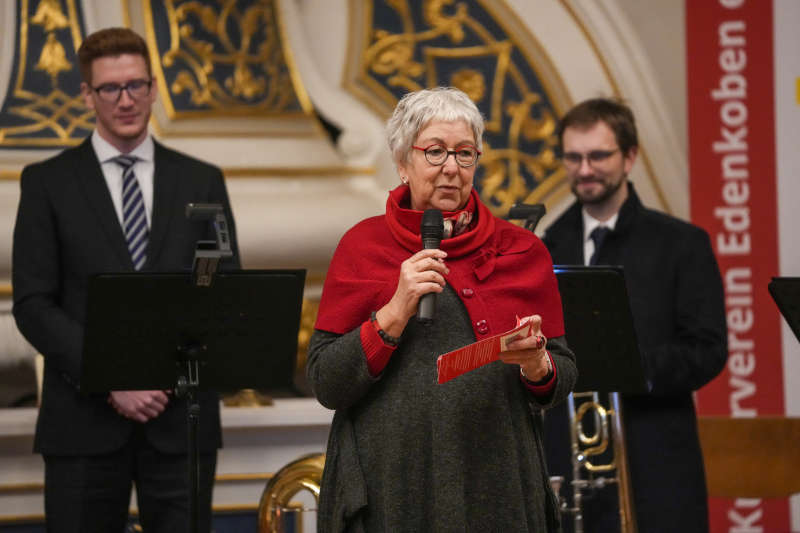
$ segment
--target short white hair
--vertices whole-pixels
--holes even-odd
[[[395,164],[406,161],[412,149],[413,144],[420,132],[433,121],[455,122],[462,120],[472,129],[477,149],[482,152],[482,136],[484,129],[484,118],[473,101],[462,91],[453,87],[437,87],[408,93],[401,98],[387,124],[387,141]]]

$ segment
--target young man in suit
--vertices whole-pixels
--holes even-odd
[[[132,484],[136,484],[140,522],[146,531],[184,531],[188,520],[186,404],[168,391],[113,391],[106,395],[90,395],[80,392],[81,362],[88,279],[95,273],[126,272],[188,271],[192,265],[196,240],[213,238],[209,224],[187,220],[183,213],[188,202],[222,204],[228,217],[233,255],[229,267],[238,268],[239,258],[232,215],[222,172],[216,167],[174,151],[154,141],[146,128],[157,92],[144,39],[128,29],[112,28],[89,35],[78,50],[85,104],[96,113],[96,131],[80,145],[45,161],[27,166],[21,175],[21,195],[14,234],[13,257],[14,316],[21,332],[45,357],[43,390],[34,446],[45,460],[45,507],[48,532],[123,532],[127,519]],[[211,499],[217,449],[221,444],[218,400],[215,394],[200,394],[201,411],[199,437],[201,462],[200,531],[210,531]]]
[[[692,393],[718,375],[727,360],[727,339],[722,282],[706,231],[666,214],[644,207],[627,177],[638,155],[638,142],[633,113],[628,107],[614,100],[594,99],[580,103],[565,115],[558,130],[566,176],[577,201],[547,229],[544,239],[555,264],[623,265],[638,343],[652,388],[649,394],[622,396],[622,408],[636,519],[639,532],[703,532],[708,530],[705,478]],[[565,406],[548,412],[544,426],[550,474],[571,477],[569,428]],[[584,523],[586,532],[619,531],[615,485],[610,485],[584,499]],[[571,520],[566,519],[565,530],[571,530]]]

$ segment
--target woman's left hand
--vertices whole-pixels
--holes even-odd
[[[531,335],[508,344],[506,351],[500,353],[499,357],[504,363],[519,365],[525,377],[531,381],[539,381],[545,377],[551,369],[550,359],[546,350],[546,340],[541,330],[541,318],[538,314],[521,319],[522,324],[527,321],[531,321]]]

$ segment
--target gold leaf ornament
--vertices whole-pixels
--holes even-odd
[[[177,75],[171,86],[171,89],[174,94],[180,94],[187,90],[191,95],[190,100],[196,105],[202,105],[207,102],[210,98],[207,91],[201,91],[199,86],[189,72],[183,71]]]
[[[461,69],[453,74],[451,81],[451,85],[461,90],[468,95],[473,102],[480,102],[484,97],[486,93],[486,84],[484,75],[477,70],[473,69]]]
[[[242,43],[249,43],[253,35],[257,32],[259,28],[266,25],[267,21],[265,12],[257,8],[250,8],[245,13],[241,21]],[[259,23],[263,20],[263,24]],[[247,49],[244,45],[243,48]]]
[[[57,85],[57,77],[59,72],[71,70],[72,65],[66,58],[66,52],[63,46],[56,38],[55,33],[49,33],[38,62],[35,68],[46,72],[51,76],[54,86]]]
[[[456,8],[456,13],[452,16],[448,16],[443,13],[444,6],[452,5],[454,0],[427,0],[423,8],[423,17],[426,22],[440,33],[448,35],[453,43],[457,44],[462,42],[465,37],[465,33],[462,24],[467,16],[467,6],[463,3],[459,3]]]
[[[217,13],[213,7],[202,5],[196,2],[188,2],[177,7],[175,11],[176,20],[183,21],[187,20],[190,14],[195,14],[200,23],[205,30],[211,33],[216,33],[216,27],[218,18]],[[188,28],[191,36],[191,27],[187,25],[183,25],[182,32],[184,28]]]
[[[31,21],[34,24],[42,26],[46,32],[51,32],[58,29],[69,27],[69,22],[62,10],[59,0],[42,0],[38,6],[36,12]]]
[[[412,42],[404,39],[393,42],[387,43],[385,47],[376,51],[375,58],[371,65],[372,69],[378,74],[383,75],[387,75],[394,72],[403,71],[415,77],[424,71],[424,67],[420,64],[412,60],[414,50]],[[419,73],[413,75],[411,71]]]
[[[239,64],[235,67],[233,77],[230,77],[225,80],[225,85],[229,92],[235,96],[250,99],[265,93],[266,82],[263,77],[254,78],[251,70],[245,64]]]

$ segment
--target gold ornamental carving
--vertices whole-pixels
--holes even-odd
[[[311,108],[308,98],[299,82],[283,37],[278,6],[274,0],[146,0],[143,4],[147,38],[161,82],[161,96],[170,119],[186,117],[275,116],[305,116],[310,114]]]
[[[80,91],[80,78],[77,67],[76,51],[82,40],[81,22],[76,0],[20,0],[17,13],[19,39],[15,47],[17,68],[13,75],[13,83],[8,92],[0,114],[0,146],[47,147],[77,145],[94,128],[93,113],[85,107]]]
[[[482,198],[496,215],[505,216],[512,205],[523,202],[536,203],[562,183],[564,176],[555,152],[557,141],[555,134],[558,114],[547,82],[538,71],[538,66],[518,37],[506,27],[504,19],[497,11],[497,2],[486,0],[377,0],[364,2],[351,0],[351,12],[360,37],[350,42],[351,58],[356,58],[356,66],[349,69],[346,87],[386,115],[405,92],[441,85],[459,87],[476,103],[486,118],[484,149],[474,183]]]

